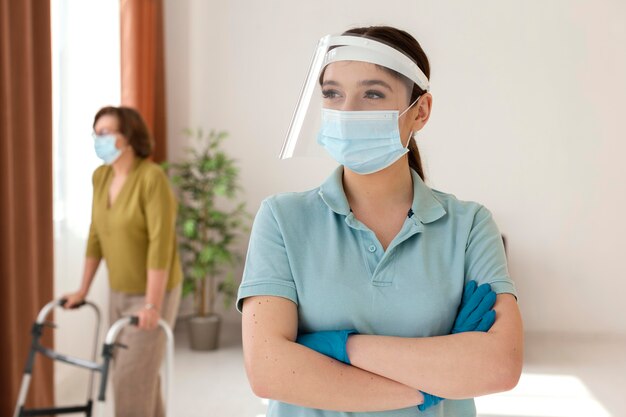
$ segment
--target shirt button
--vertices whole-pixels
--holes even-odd
[[[376,246],[372,244],[372,246],[371,244],[368,248],[369,251],[373,253],[374,252],[376,251]]]

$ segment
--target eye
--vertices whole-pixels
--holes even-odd
[[[377,90],[369,90],[364,93],[365,98],[370,99],[384,99],[385,97],[384,93],[381,92]]]
[[[325,99],[333,99],[341,97],[341,95],[339,92],[339,91],[331,89],[324,89],[326,90],[322,90],[322,97]]]

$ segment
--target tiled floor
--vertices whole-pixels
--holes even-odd
[[[556,338],[530,334],[527,338],[524,374],[517,388],[511,392],[479,398],[476,403],[480,417],[626,417],[626,404],[624,392],[626,388],[626,340],[565,337]],[[266,406],[262,400],[254,396],[248,386],[242,361],[239,330],[236,325],[225,326],[222,336],[221,348],[214,352],[196,352],[188,349],[186,327],[183,323],[176,328],[176,350],[173,406],[177,416],[196,416],[255,417],[264,415]]]
[[[527,335],[524,371],[519,384],[513,391],[476,399],[479,415],[487,417],[622,417],[626,416],[626,402],[624,392],[626,388],[626,339],[621,339],[566,337],[562,336],[557,338],[544,335]]]
[[[244,369],[241,342],[240,329],[238,325],[223,325],[219,349],[211,352],[191,351],[189,346],[186,322],[181,322],[176,326],[175,333],[176,346],[175,357],[175,377],[173,383],[173,407],[175,416],[196,417],[254,417],[265,414],[266,405],[251,392]]]

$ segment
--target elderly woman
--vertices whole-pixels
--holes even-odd
[[[159,370],[164,352],[165,342],[163,334],[156,329],[159,318],[163,318],[170,326],[174,325],[180,299],[182,274],[177,247],[175,230],[177,203],[166,175],[160,167],[148,159],[152,151],[152,141],[143,119],[136,110],[126,107],[103,107],[95,116],[93,125],[95,152],[104,163],[93,173],[93,194],[92,219],[81,286],[77,292],[66,295],[66,308],[71,308],[85,299],[102,258],[106,262],[110,287],[110,323],[124,316],[135,315],[140,319],[137,328],[126,327],[118,340],[130,348],[117,350],[114,366],[113,381],[116,416],[130,417],[164,416],[164,411],[160,391]]]

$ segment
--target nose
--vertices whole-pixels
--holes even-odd
[[[340,110],[347,111],[357,111],[362,110],[360,101],[358,96],[356,95],[347,95],[346,99],[343,102],[341,106]]]

